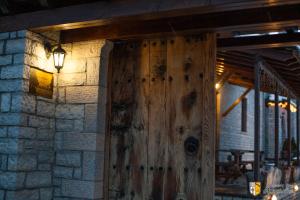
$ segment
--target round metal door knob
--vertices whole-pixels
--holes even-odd
[[[199,148],[199,140],[194,137],[190,136],[192,137],[188,137],[185,141],[184,145],[185,151],[186,154],[190,156],[194,156],[197,155]]]

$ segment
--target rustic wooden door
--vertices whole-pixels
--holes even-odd
[[[199,36],[179,37],[152,39],[140,41],[129,41],[116,43],[111,56],[111,68],[112,72],[111,85],[111,108],[109,150],[110,157],[108,170],[109,182],[108,186],[109,194],[109,199],[134,200],[213,200],[214,190],[214,159],[215,98],[214,85],[216,42],[214,34],[204,34]]]

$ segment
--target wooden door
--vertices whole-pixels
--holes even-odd
[[[111,68],[112,72],[111,85],[111,110],[109,148],[109,182],[108,186],[109,194],[109,199],[134,200],[207,200],[213,199],[214,191],[214,161],[215,97],[214,84],[216,41],[214,34],[204,34],[199,36],[179,37],[152,39],[140,41],[129,41],[116,43],[111,56]]]

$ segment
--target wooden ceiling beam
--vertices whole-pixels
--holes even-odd
[[[255,49],[268,48],[281,47],[294,46],[299,44],[300,40],[300,33],[293,33],[289,34],[268,35],[249,37],[227,38],[219,39],[218,41],[218,45],[219,49],[224,50],[240,50]]]
[[[267,7],[234,11],[221,12],[206,14],[200,14],[176,17],[170,17],[153,20],[138,20],[142,17],[136,17],[137,20],[122,21],[122,20],[117,23],[112,20],[110,24],[99,26],[92,25],[93,27],[83,28],[80,24],[76,24],[72,27],[65,26],[64,28],[80,28],[82,29],[68,30],[62,32],[63,42],[67,43],[70,42],[83,41],[97,39],[128,39],[140,37],[152,37],[156,35],[167,34],[174,35],[179,34],[193,34],[205,31],[214,31],[218,32],[227,31],[234,31],[246,29],[255,31],[258,28],[264,27],[267,31],[274,27],[283,29],[288,26],[297,26],[300,22],[300,4],[296,4],[294,5],[290,5],[271,7]],[[238,46],[240,47],[255,46],[240,38],[230,38],[228,39],[220,39],[218,43],[219,48],[230,48]],[[288,45],[295,44],[295,40],[299,41],[297,36],[285,42],[284,46]],[[269,39],[269,43],[264,42],[263,45],[274,46],[280,46],[280,44],[273,45],[274,41]],[[237,44],[237,40],[247,44],[243,45]],[[0,19],[0,29],[1,27],[1,17]],[[34,29],[37,30],[44,30],[43,29]]]

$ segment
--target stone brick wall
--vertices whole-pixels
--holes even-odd
[[[58,75],[53,66],[52,56],[47,53],[44,47],[45,41],[57,43],[59,37],[58,33],[47,34],[42,36],[28,31],[19,31],[0,34],[0,200],[43,200],[98,199],[102,198],[104,156],[104,142],[106,107],[106,80],[108,65],[108,55],[113,46],[106,41],[92,41],[80,43],[67,44],[63,46],[67,53],[64,67]],[[52,99],[47,99],[29,94],[29,73],[31,67],[38,68],[54,73],[54,94]]]
[[[104,145],[105,127],[99,118],[104,119],[105,113],[106,85],[104,77],[100,83],[100,71],[105,78],[108,54],[111,47],[103,41],[90,41],[88,42],[67,44],[63,46],[67,53],[64,67],[58,77],[58,102],[55,109],[56,127],[55,149],[56,155],[55,164],[53,173],[55,189],[54,196],[54,200],[66,199],[61,197],[67,197],[71,199],[102,199],[104,156]]]
[[[0,79],[1,106],[0,119],[0,170],[0,199],[11,200],[52,200],[52,169],[54,157],[53,141],[55,130],[55,126],[54,112],[45,112],[44,107],[55,109],[54,101],[34,96],[28,93],[29,89],[29,71],[30,67],[38,67],[47,70],[45,67],[52,60],[47,58],[43,48],[43,39],[38,35],[25,31],[17,31],[19,32],[3,33],[0,34],[0,66],[1,70]]]

